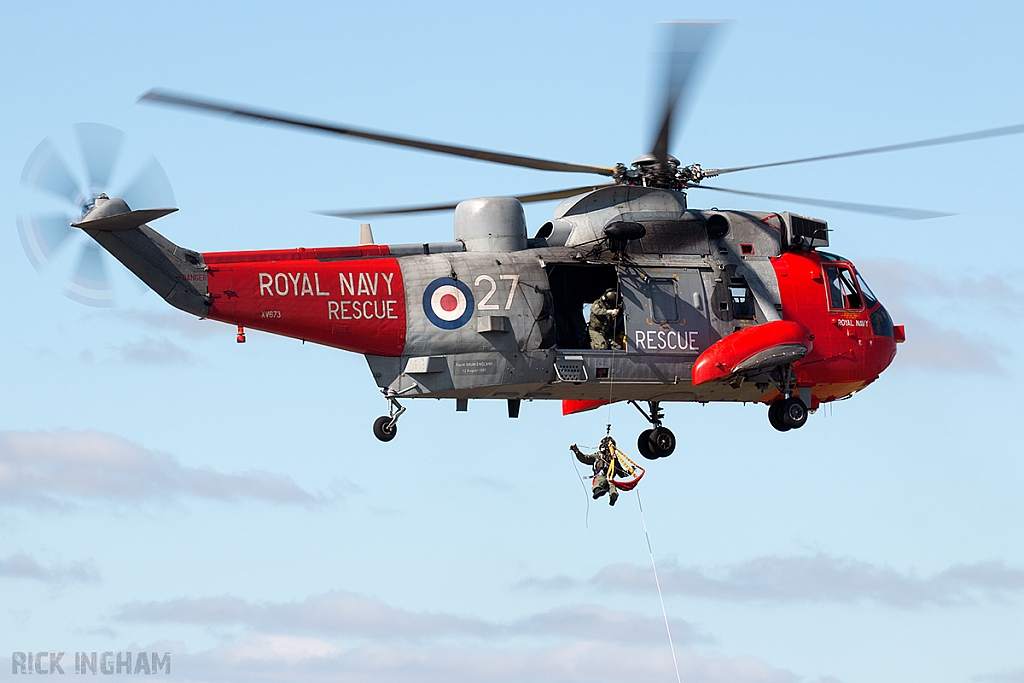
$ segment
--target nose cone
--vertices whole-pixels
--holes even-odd
[[[892,320],[884,306],[879,305],[870,316],[870,320],[873,334],[865,354],[866,369],[876,377],[891,365],[896,355],[896,345],[905,340],[904,327],[893,325]]]

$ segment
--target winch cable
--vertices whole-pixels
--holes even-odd
[[[664,619],[673,662],[677,679],[677,683],[681,683],[681,678],[671,633],[669,621],[658,576],[653,552],[649,534],[644,517],[644,513],[640,496],[639,491],[637,491],[637,497],[643,528],[649,551],[653,571]]]
[[[612,348],[612,356],[608,367],[609,381],[608,417],[606,427],[606,436],[610,435],[612,420],[613,395],[615,374],[614,369],[614,364],[617,349]],[[618,312],[613,320],[612,331],[612,337],[616,342],[620,341],[615,337],[618,325],[617,324],[619,316],[623,316],[624,321],[624,303],[621,290],[621,281],[617,277],[616,286],[616,291],[619,308]],[[623,351],[625,351],[625,345],[623,344]]]
[[[640,495],[637,490],[637,499],[643,528],[650,556],[654,576],[664,620],[671,654],[677,679],[677,683],[681,683],[681,677],[664,600],[649,534],[646,523]],[[612,417],[614,378],[614,365],[615,351],[613,348],[612,359],[609,369],[609,388],[608,421],[606,425],[606,435],[610,435],[612,424]],[[619,297],[620,305],[619,315],[624,315],[621,291],[621,280],[616,289]],[[589,520],[589,497],[587,503],[587,514]]]

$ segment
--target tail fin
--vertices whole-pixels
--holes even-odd
[[[101,195],[96,204],[79,222],[72,225],[84,231],[171,305],[200,317],[207,317],[210,304],[207,287],[207,269],[200,253],[177,246],[144,223],[149,220],[154,220],[171,213],[177,209],[148,209],[132,211],[123,200],[107,198]]]

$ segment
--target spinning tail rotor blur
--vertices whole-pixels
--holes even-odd
[[[74,126],[74,135],[82,163],[82,174],[76,174],[65,156],[51,138],[43,139],[29,156],[22,173],[21,184],[46,194],[63,205],[59,210],[17,215],[16,219],[19,235],[26,254],[35,269],[42,272],[65,252],[73,250],[79,252],[64,285],[64,294],[82,304],[98,307],[112,306],[115,301],[114,290],[109,273],[109,257],[85,234],[71,226],[89,211],[101,194],[122,197],[132,207],[174,206],[174,195],[166,174],[155,157],[150,156],[133,177],[117,185],[118,192],[110,192],[125,144],[125,133],[115,128],[99,123],[80,123]]]

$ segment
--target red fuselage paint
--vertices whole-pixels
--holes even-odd
[[[208,270],[208,289],[211,302],[209,318],[363,354],[400,356],[404,348],[406,333],[405,291],[399,265],[386,246],[367,245],[355,247],[212,253],[203,254]]]
[[[870,317],[882,304],[876,303],[870,306],[843,310],[832,307],[823,267],[831,265],[844,266],[855,272],[853,264],[846,260],[830,261],[813,252],[787,252],[771,260],[779,283],[784,319],[799,322],[815,334],[813,347],[806,357],[793,364],[798,386],[812,387],[812,408],[821,403],[846,397],[870,384],[890,365],[896,354],[896,338],[874,333]],[[762,399],[768,403],[778,398],[778,392],[772,392]],[[866,301],[861,292],[861,302]]]

